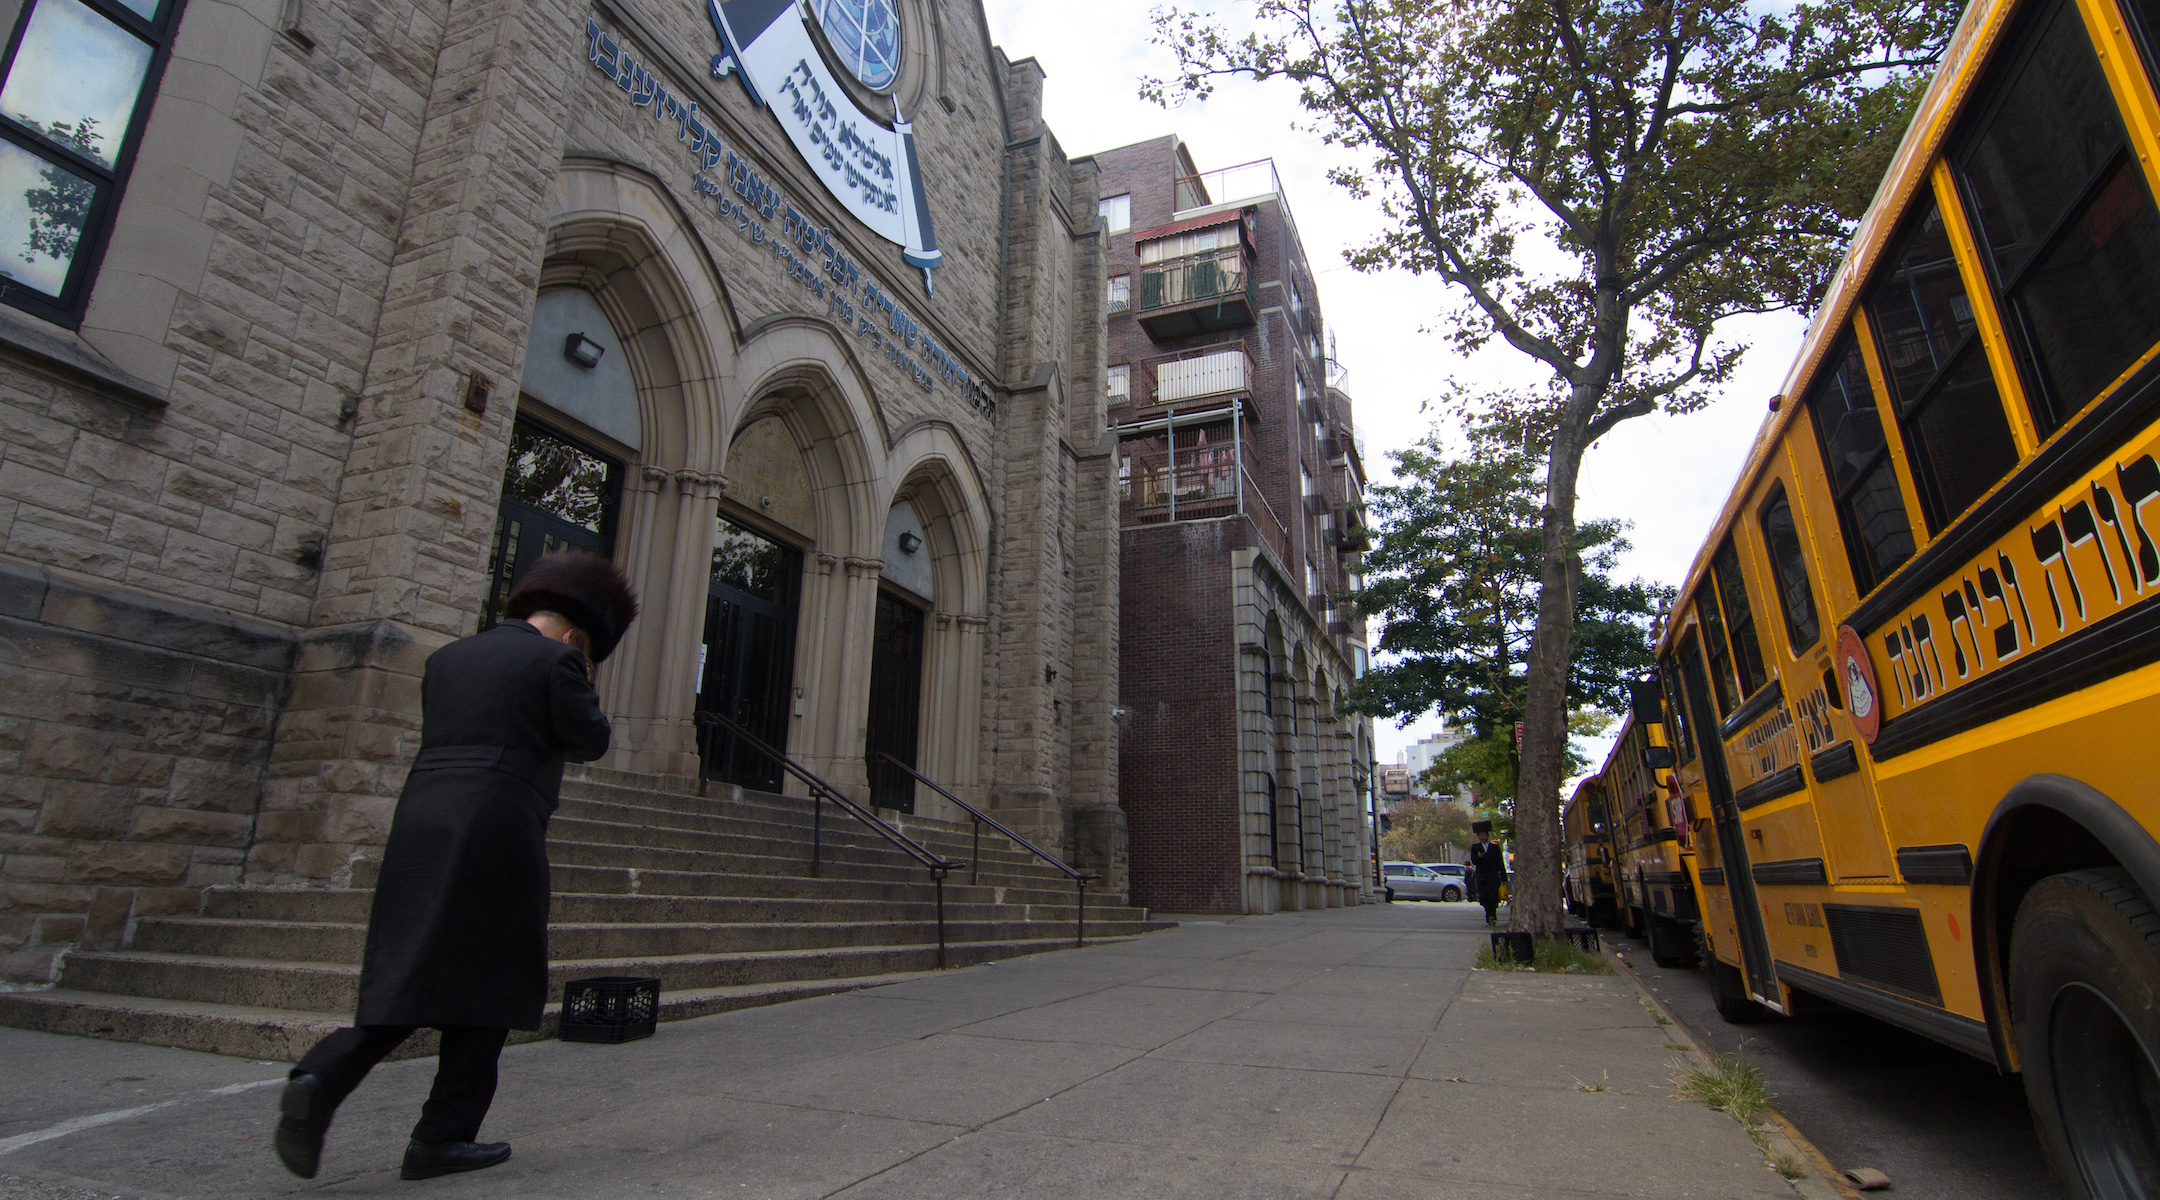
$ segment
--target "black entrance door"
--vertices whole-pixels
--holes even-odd
[[[915,780],[880,756],[886,753],[911,767],[916,767],[923,651],[924,617],[922,610],[882,590],[877,597],[874,633],[866,751],[872,799],[876,806],[914,812]]]
[[[721,517],[716,531],[696,709],[724,714],[776,750],[785,753],[791,712],[793,664],[802,558],[799,552]],[[783,778],[780,765],[719,726],[701,726],[700,749],[704,777],[766,791],[779,791]]]
[[[1702,752],[1706,789],[1740,947],[1748,989],[1756,999],[1778,1006],[1782,1001],[1771,961],[1771,951],[1728,770],[1725,749],[1711,703],[1709,682],[1699,644],[1691,634],[1680,650],[1689,706],[1696,730],[1704,730]]]
[[[514,424],[489,571],[489,593],[481,624],[483,630],[499,622],[511,588],[531,563],[550,551],[572,546],[611,558],[622,465],[550,430],[522,419]]]

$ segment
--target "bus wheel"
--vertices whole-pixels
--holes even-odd
[[[1740,970],[1720,961],[1713,956],[1704,956],[1704,966],[1709,975],[1715,1008],[1727,1024],[1749,1024],[1759,1022],[1766,1011],[1748,995],[1745,980]]]
[[[1682,925],[1674,920],[1654,914],[1650,915],[1650,944],[1653,961],[1660,967],[1673,968],[1693,966],[1695,962],[1692,939]]]
[[[2160,1017],[2152,998],[2160,993],[2160,917],[2120,869],[2090,869],[2044,878],[2023,899],[2014,922],[2010,974],[2011,1009],[2028,1099],[2044,1144],[2069,1195],[2083,1199],[2160,1195],[2160,1075],[2153,1056],[2160,1051]]]

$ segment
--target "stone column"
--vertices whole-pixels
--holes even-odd
[[[602,703],[616,729],[610,759],[619,768],[635,770],[651,739],[651,667],[659,656],[652,622],[642,619],[633,625],[623,643],[595,675]],[[632,580],[650,580],[655,525],[662,519],[659,514],[669,473],[659,467],[645,466],[633,471],[627,481],[620,559]],[[653,598],[640,592],[641,607],[650,611]]]
[[[562,154],[576,53],[567,46],[573,16],[558,0],[474,0],[448,9],[370,364],[360,391],[352,444],[325,544],[323,570],[263,797],[263,820],[247,866],[252,881],[342,880],[357,854],[381,843],[417,739],[420,668],[431,649],[476,628],[544,236],[547,188]]]

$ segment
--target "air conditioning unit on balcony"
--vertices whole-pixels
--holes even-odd
[[[1329,623],[1329,630],[1332,635],[1339,636],[1348,636],[1352,631],[1352,622],[1347,620],[1334,620]]]
[[[1316,515],[1328,512],[1331,506],[1325,494],[1315,493],[1305,495],[1305,508],[1308,513]]]

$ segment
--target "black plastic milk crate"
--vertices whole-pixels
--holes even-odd
[[[1601,937],[1594,925],[1567,926],[1563,933],[1581,950],[1587,952],[1598,952],[1601,948]]]
[[[620,1043],[654,1035],[656,1028],[660,981],[653,977],[593,977],[566,982],[561,1012],[559,1037],[566,1042]]]
[[[1528,965],[1535,960],[1535,944],[1533,935],[1527,932],[1495,931],[1490,934],[1492,951],[1495,958],[1504,960],[1511,957],[1518,964]]]

